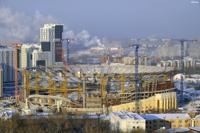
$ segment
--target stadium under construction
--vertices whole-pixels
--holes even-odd
[[[116,65],[71,65],[66,68],[62,67],[44,67],[30,68],[22,70],[22,87],[20,93],[20,99],[24,99],[24,104],[23,105],[26,110],[32,110],[36,107],[41,109],[46,108],[60,112],[61,111],[67,113],[77,114],[92,113],[99,113],[97,114],[108,113],[118,111],[135,111],[139,108],[139,113],[166,112],[176,110],[177,106],[177,102],[176,93],[174,89],[172,79],[174,72],[172,68],[151,66],[139,66],[140,89],[136,94],[135,81],[134,65],[122,65],[118,64]],[[136,107],[136,101],[139,102],[139,107]]]

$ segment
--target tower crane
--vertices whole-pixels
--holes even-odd
[[[69,44],[75,39],[69,38],[66,38],[62,39],[62,42],[66,41],[67,46],[66,44],[67,48],[67,52],[66,50],[67,54],[67,63],[64,57],[65,53],[64,47],[62,53],[63,62],[66,69],[67,67],[70,63],[69,54],[70,56],[69,52],[70,52],[69,48]]]
[[[198,41],[196,40],[182,39],[173,39],[171,40],[180,42],[181,47],[180,48],[181,52],[180,56],[181,60],[180,59],[181,63],[181,70],[180,71],[182,75],[181,74],[180,89],[180,101],[179,102],[181,106],[184,102],[184,95],[183,97],[184,89],[184,81],[183,77],[185,70],[184,71],[185,67],[184,64],[185,50],[184,44],[190,42]]]
[[[134,47],[135,47],[135,108],[137,113],[140,113],[140,99],[139,95],[141,94],[139,94],[141,86],[141,82],[139,78],[139,69],[138,71],[139,65],[139,44],[133,44],[129,46]]]
[[[180,103],[183,104],[184,103],[183,99],[184,101],[183,91],[184,93],[184,79],[183,78],[185,65],[184,67],[184,58],[185,54],[183,53],[185,53],[184,44],[190,42],[196,41],[198,40],[194,40],[182,39],[178,40],[180,41],[181,47],[181,70],[182,76],[181,74],[180,88],[181,92],[180,99]]]

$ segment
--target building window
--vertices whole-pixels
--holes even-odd
[[[37,60],[36,65],[39,66],[46,66],[45,60]]]
[[[55,45],[55,62],[62,62],[62,52],[63,54],[62,47],[62,43],[60,42],[56,42]]]
[[[50,42],[41,42],[41,47],[42,51],[50,51],[51,47],[50,46]]]

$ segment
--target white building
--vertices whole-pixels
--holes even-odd
[[[128,132],[132,132],[134,130],[142,130],[140,129],[145,130],[146,128],[146,124],[145,119],[138,114],[137,113],[127,112],[114,112],[111,114],[110,121],[112,130],[117,131]]]
[[[120,112],[114,112],[110,114],[110,118],[111,128],[113,131],[128,132],[132,132],[135,130],[140,130],[148,132],[153,132],[157,130],[167,129],[174,128],[172,129],[183,128],[189,128],[191,125],[191,116],[190,118],[189,114],[183,113],[179,113],[153,114],[139,114],[130,112],[122,111]]]
[[[181,67],[181,60],[171,60],[163,61],[164,60],[160,61],[161,62],[157,64],[157,66],[166,67],[173,67],[177,69],[180,69]],[[187,57],[185,57],[183,61],[184,65],[185,68],[189,68],[197,66],[196,65],[196,63],[194,59]]]
[[[53,63],[51,59],[52,56],[51,56],[50,52],[45,52],[34,50],[32,53],[32,63],[33,67],[40,66],[52,66],[52,62]]]
[[[63,25],[57,24],[46,24],[41,28],[40,29],[40,45],[34,44],[23,44],[21,48],[21,67],[24,68],[28,67],[45,66],[45,67],[50,66],[63,66],[62,51],[62,39]]]
[[[33,60],[33,51],[40,51],[41,48],[40,45],[36,44],[22,44],[21,49],[21,68],[23,68],[32,67],[35,62]]]

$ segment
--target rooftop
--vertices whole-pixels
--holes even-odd
[[[144,118],[139,115],[140,114],[130,112],[122,111],[120,112],[114,112],[111,114],[119,117],[119,118],[124,119],[129,119],[140,120],[144,120]]]
[[[187,128],[170,128],[172,129],[168,129],[167,132],[170,133],[180,133],[187,132],[191,131]]]
[[[127,65],[119,64],[121,65],[117,64],[119,65],[71,65],[71,69],[77,72],[77,71],[81,71],[86,74],[100,73],[107,74],[133,74],[135,71],[134,65]],[[139,68],[139,73],[156,73],[169,72],[173,70],[174,69],[170,67],[164,68],[165,67],[150,66],[144,66],[140,65]]]
[[[190,129],[196,131],[200,132],[200,127],[190,127]]]
[[[176,118],[183,119],[190,119],[191,118],[188,114],[184,113],[175,113],[173,114],[143,114],[141,115],[144,119],[149,120],[164,119],[178,119]]]
[[[131,112],[123,111],[119,112],[113,112],[111,115],[117,116],[122,119],[128,119],[143,120],[151,120],[166,119],[189,119],[191,118],[188,114],[184,113],[180,113],[168,114],[139,114]]]

